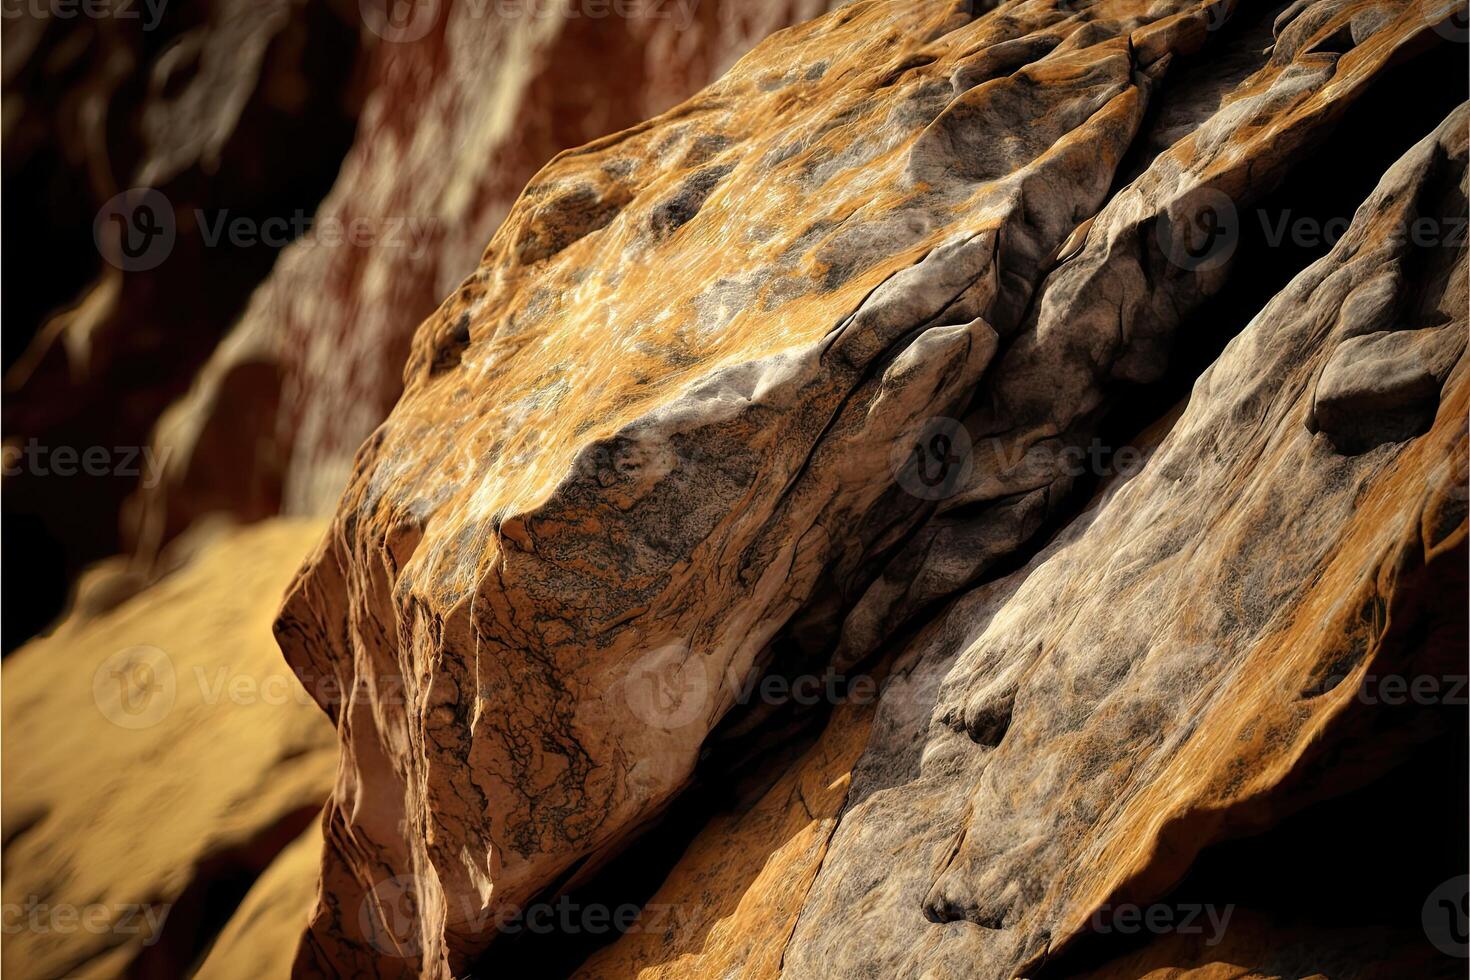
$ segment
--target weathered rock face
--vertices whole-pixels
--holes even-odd
[[[902,653],[873,715],[839,708],[832,735],[730,829],[734,840],[770,839],[778,860],[755,866],[704,837],[664,885],[673,895],[719,895],[705,921],[663,944],[630,938],[587,966],[593,976],[655,966],[674,976],[749,969],[752,975],[1004,976],[1033,970],[1115,895],[1157,895],[1185,871],[1199,847],[1365,778],[1429,732],[1365,719],[1353,692],[1370,669],[1445,670],[1463,588],[1437,604],[1426,582],[1464,564],[1464,242],[1406,243],[1403,229],[1464,214],[1464,113],[1456,115],[1389,172],[1338,247],[1274,298],[1199,382],[1179,420],[1156,427],[1143,471],[1116,481],[1024,568],[933,612],[991,572],[1020,564],[1075,507],[1076,462],[1120,397],[1165,377],[1175,336],[1232,277],[1229,223],[1283,182],[1395,65],[1447,42],[1434,29],[1450,11],[1416,3],[1325,0],[1222,31],[1230,4],[1010,4],[977,17],[953,5],[875,2],[850,6],[766,42],[704,93],[655,120],[558,156],[527,188],[471,275],[416,334],[399,405],[362,448],[330,532],[290,590],[276,631],[305,686],[354,692],[328,707],[343,743],[339,780],[326,814],[321,898],[296,963],[301,972],[458,975],[491,946],[501,917],[595,867],[645,827],[686,784],[718,723],[761,721],[736,703],[762,672],[871,663],[903,629],[934,620]],[[1329,749],[1374,756],[1348,773],[1324,764]]]
[[[1030,975],[1108,903],[1149,901],[1180,877],[1206,843],[1271,823],[1306,802],[1371,777],[1440,730],[1423,713],[1376,711],[1360,696],[1375,677],[1451,675],[1463,661],[1465,636],[1460,600],[1465,560],[1466,273],[1462,248],[1414,248],[1411,228],[1425,218],[1445,227],[1464,206],[1467,112],[1462,109],[1391,171],[1335,249],[1270,302],[1195,385],[1188,406],[1136,475],[1118,482],[1025,569],[963,598],[911,650],[884,698],[842,819],[787,950],[787,976],[860,975]],[[1438,376],[1428,432],[1409,442],[1396,427],[1345,455],[1331,433],[1306,425],[1334,362],[1361,351],[1354,338],[1377,328],[1430,334],[1423,339]],[[872,881],[871,853],[893,855],[882,883]],[[1396,385],[1398,370],[1377,373],[1378,386]]]
[[[218,536],[188,565],[137,596],[95,616],[75,616],[5,660],[3,686],[5,975],[18,978],[182,976],[194,966],[244,886],[316,820],[335,773],[334,735],[317,707],[280,659],[269,632],[279,596],[321,523],[278,520]],[[304,920],[304,903],[271,940],[289,949]],[[266,957],[256,950],[248,962],[259,967]],[[89,575],[98,588],[107,569]]]
[[[131,516],[142,553],[149,554],[205,513],[222,510],[249,521],[274,513],[329,514],[344,485],[357,447],[384,418],[402,391],[404,363],[414,329],[470,271],[527,180],[556,153],[647,119],[713,80],[754,43],[778,28],[815,16],[834,4],[826,0],[762,0],[758,2],[631,2],[598,16],[596,4],[429,2],[398,31],[373,18],[376,6],[365,2],[364,13],[388,39],[375,48],[356,142],[318,216],[317,225],[364,229],[358,242],[337,248],[310,240],[290,247],[184,399],[165,416],[155,435],[155,455],[167,461],[161,482],[142,491]]]

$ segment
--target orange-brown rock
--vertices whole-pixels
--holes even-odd
[[[881,1],[855,4],[763,43],[717,84],[663,116],[557,157],[525,190],[469,279],[419,328],[398,406],[361,449],[330,532],[292,587],[276,630],[305,685],[354,692],[330,710],[342,741],[339,781],[326,814],[321,898],[296,963],[299,971],[457,976],[482,955],[494,970],[496,922],[627,845],[686,784],[709,737],[760,674],[810,662],[846,669],[870,659],[900,629],[1024,550],[1064,516],[1077,475],[1073,460],[1123,393],[1163,379],[1176,331],[1231,279],[1220,222],[1265,198],[1396,67],[1439,44],[1445,9],[1418,3],[1329,0],[1294,5],[1267,30],[1265,55],[1220,40],[1231,4],[1013,3],[992,10]],[[1446,226],[1465,167],[1461,116],[1397,165],[1339,248],[1280,293],[1207,375],[1140,475],[1115,484],[1022,572],[997,580],[948,609],[899,662],[848,794],[814,859],[792,853],[788,882],[813,881],[781,958],[740,927],[696,928],[677,948],[695,964],[807,975],[1011,976],[1081,932],[1091,912],[1121,889],[1158,892],[1187,867],[1195,846],[1369,773],[1302,776],[1351,705],[1353,684],[1305,698],[1325,666],[1359,671],[1405,658],[1427,672],[1453,637],[1422,583],[1462,553],[1463,495],[1445,459],[1462,460],[1463,250],[1407,251],[1400,233],[1421,207]],[[1368,356],[1395,366],[1387,385],[1354,369],[1363,337],[1399,328],[1398,315],[1433,333],[1374,342]],[[1389,621],[1413,624],[1416,645],[1360,614],[1371,584]],[[1351,424],[1353,405],[1393,405],[1393,426]],[[1224,80],[1202,81],[1213,42],[1230,52]],[[1414,730],[1385,734],[1384,753],[1406,751]],[[695,845],[690,874],[708,873],[708,843]]]
[[[899,664],[905,680],[886,689],[875,728],[887,734],[869,743],[840,823],[787,950],[783,975],[1030,975],[1113,903],[1149,904],[1182,876],[1198,852],[1214,840],[1267,828],[1306,803],[1366,782],[1454,723],[1444,703],[1394,708],[1376,687],[1387,677],[1430,678],[1441,688],[1463,659],[1466,632],[1458,608],[1466,558],[1466,271],[1464,243],[1416,247],[1411,228],[1423,219],[1448,228],[1464,210],[1468,111],[1462,108],[1390,170],[1336,247],[1268,303],[1194,386],[1188,406],[1134,476],[1118,481],[1025,568],[956,602]],[[1347,452],[1309,420],[1325,366],[1357,348],[1352,339],[1374,328],[1422,331],[1440,387],[1429,423],[1411,440],[1387,416],[1374,444]],[[891,856],[881,886],[871,878],[874,849]]]
[[[317,217],[318,224],[365,229],[359,244],[334,248],[310,240],[290,246],[185,397],[164,416],[154,436],[154,453],[165,462],[160,482],[142,490],[131,515],[140,550],[148,555],[204,514],[220,510],[250,521],[275,513],[329,514],[345,484],[355,450],[384,418],[402,391],[403,365],[414,329],[470,271],[527,180],[557,152],[639,122],[695,92],[771,31],[825,11],[829,0],[707,0],[634,0],[613,6],[573,2],[446,0],[414,5],[417,14],[398,31],[375,19],[375,1],[362,4],[368,22],[390,38],[373,48],[366,103],[355,143]]]

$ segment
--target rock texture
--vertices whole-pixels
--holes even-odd
[[[1026,976],[1081,935],[1100,906],[1162,895],[1206,844],[1367,780],[1444,726],[1442,712],[1382,719],[1353,696],[1367,672],[1447,673],[1464,645],[1464,240],[1421,245],[1404,235],[1417,219],[1463,224],[1466,116],[1461,110],[1394,165],[1335,248],[1270,300],[1195,387],[1182,414],[1151,429],[1141,470],[1114,481],[1077,517],[1078,457],[1125,396],[1164,381],[1176,339],[1232,281],[1231,233],[1394,69],[1443,45],[1448,6],[1372,0],[1297,2],[1260,29],[1228,3],[1007,3],[991,9],[878,1],[855,4],[770,39],[708,90],[654,120],[557,156],[518,199],[473,273],[416,334],[400,403],[361,449],[331,529],[289,591],[276,634],[306,688],[351,691],[326,705],[341,738],[339,779],[325,816],[321,895],[295,965],[299,973],[447,976],[496,965],[497,921],[595,871],[665,811],[715,741],[766,717],[743,693],[765,673],[855,669],[899,654],[870,724],[839,707],[832,735],[729,830],[737,840],[767,838],[775,859],[757,864],[702,837],[664,884],[665,894],[715,897],[662,945],[630,938],[588,964],[588,973],[937,976]],[[1222,77],[1208,78],[1212,44],[1224,50]]]
[[[373,49],[358,137],[317,220],[366,230],[360,246],[326,247],[309,241],[290,246],[185,397],[164,416],[153,438],[155,455],[167,461],[161,482],[141,490],[127,518],[146,557],[205,514],[219,510],[250,521],[279,512],[329,515],[345,483],[357,447],[384,418],[401,393],[403,366],[414,329],[470,271],[527,180],[556,153],[641,121],[695,92],[768,33],[827,10],[830,0],[620,2],[616,9],[570,3],[500,3],[448,0],[421,6],[426,18]]]
[[[1391,710],[1363,696],[1378,677],[1451,677],[1464,660],[1465,632],[1458,599],[1465,567],[1466,284],[1463,245],[1427,254],[1409,244],[1409,229],[1420,218],[1452,217],[1464,207],[1467,113],[1462,109],[1390,171],[1339,244],[1269,303],[1194,386],[1188,406],[1138,474],[1113,486],[1025,569],[961,599],[900,662],[904,680],[889,686],[842,818],[787,952],[784,975],[1031,975],[1108,903],[1156,900],[1210,841],[1271,825],[1305,802],[1370,778],[1451,722],[1443,714]],[[1314,386],[1365,327],[1433,331],[1442,388],[1431,429],[1409,443],[1396,431],[1369,450],[1345,456],[1327,432],[1308,430]],[[1366,323],[1354,299],[1376,291],[1380,301]],[[878,883],[868,856],[877,851],[894,857]]]
[[[15,978],[181,976],[190,971],[244,888],[291,840],[313,824],[332,783],[335,758],[332,729],[279,657],[269,633],[280,595],[306,546],[322,531],[320,523],[275,521],[216,537],[197,560],[108,612],[63,622],[52,635],[28,644],[4,662],[4,974]],[[272,937],[287,963],[306,911],[302,902],[296,919]],[[311,896],[318,845],[296,850],[306,856],[305,889]],[[249,963],[264,964],[264,950],[255,950]]]

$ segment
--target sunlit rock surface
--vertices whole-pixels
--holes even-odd
[[[230,911],[242,888],[312,823],[333,783],[333,730],[281,659],[269,632],[278,598],[321,523],[278,520],[215,537],[195,561],[105,612],[62,622],[52,635],[33,641],[5,660],[3,678],[5,976],[20,978],[186,975],[223,923],[210,918]],[[292,949],[305,914],[299,905],[297,916],[271,942]],[[304,879],[311,891],[313,852]]]
[[[977,16],[951,4],[858,3],[770,39],[704,92],[659,118],[561,155],[532,181],[468,278],[416,334],[400,403],[361,449],[331,529],[290,590],[276,632],[304,684],[353,692],[328,708],[342,741],[338,782],[326,814],[321,891],[297,970],[444,976],[496,965],[495,922],[623,849],[684,787],[722,718],[759,726],[740,693],[766,670],[867,664],[912,629],[849,781],[840,771],[862,735],[814,751],[813,798],[792,816],[796,769],[730,833],[790,837],[779,863],[756,867],[703,838],[664,884],[669,895],[715,894],[709,915],[660,950],[630,938],[587,964],[593,976],[657,965],[673,976],[749,967],[752,975],[1009,976],[1061,949],[1114,893],[1159,894],[1206,843],[1370,778],[1434,727],[1356,727],[1355,676],[1377,665],[1431,670],[1462,639],[1423,584],[1464,562],[1464,247],[1404,245],[1405,222],[1463,214],[1464,115],[1403,158],[1335,249],[1275,297],[1199,382],[1177,421],[1154,426],[1143,471],[1115,481],[1033,559],[1039,538],[1077,514],[1075,457],[1121,398],[1166,377],[1177,333],[1231,282],[1232,254],[1220,225],[1281,186],[1388,72],[1442,43],[1447,5],[1359,2],[1297,3],[1270,24],[1228,31],[1230,4],[1007,4]],[[1331,738],[1368,755],[1360,766],[1314,769]],[[1391,406],[1392,423],[1366,425],[1353,407]],[[1024,566],[941,608],[986,574]]]
[[[168,463],[161,482],[142,489],[130,515],[140,551],[147,555],[205,513],[221,510],[250,521],[275,513],[330,514],[346,481],[356,449],[387,414],[402,390],[404,361],[415,328],[470,271],[527,180],[557,152],[642,121],[709,83],[760,38],[836,5],[826,0],[630,0],[595,16],[597,4],[455,0],[417,4],[398,30],[382,18],[383,3],[363,0],[364,36],[372,46],[358,136],[315,220],[315,234],[289,247],[185,397],[166,414],[154,436],[155,452]],[[350,244],[332,244],[326,233],[333,228],[358,235]]]

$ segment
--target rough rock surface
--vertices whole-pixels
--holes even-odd
[[[620,2],[630,16],[590,16],[586,4],[445,2],[418,5],[435,16],[374,49],[357,139],[317,220],[368,230],[359,247],[326,247],[308,242],[290,246],[185,398],[167,413],[154,436],[155,453],[168,462],[160,485],[143,489],[130,518],[145,556],[211,510],[251,521],[275,513],[330,514],[359,445],[385,417],[402,390],[402,369],[414,329],[476,264],[488,240],[529,178],[557,152],[642,121],[708,84],[760,38],[836,5],[825,0]]]
[[[238,881],[249,881],[316,818],[334,773],[333,732],[281,659],[269,632],[281,592],[310,541],[322,532],[320,522],[274,521],[218,537],[196,561],[105,613],[66,622],[5,660],[3,678],[5,976],[18,978],[184,976],[221,924],[209,918],[231,907]],[[288,958],[306,911],[298,905],[298,919],[272,938]]]
[[[1424,712],[1386,710],[1359,695],[1376,676],[1449,677],[1463,661],[1465,632],[1459,604],[1466,562],[1466,271],[1463,249],[1415,250],[1407,234],[1417,219],[1463,214],[1468,112],[1460,111],[1391,170],[1336,248],[1269,303],[1194,386],[1187,408],[1136,475],[1115,485],[1026,568],[958,601],[901,660],[854,778],[850,799],[787,951],[784,975],[1030,975],[1108,902],[1148,902],[1181,877],[1198,851],[1213,840],[1269,825],[1306,802],[1370,778],[1451,722]],[[1387,284],[1377,326],[1432,330],[1442,369],[1434,426],[1420,438],[1345,456],[1325,433],[1308,431],[1313,378],[1364,330],[1352,299]],[[881,881],[873,880],[872,852],[893,856]]]
[[[330,711],[342,742],[339,781],[326,811],[321,897],[296,962],[299,971],[445,976],[495,961],[495,922],[622,849],[684,787],[720,721],[749,717],[740,691],[767,670],[864,664],[925,612],[933,621],[900,657],[845,797],[832,764],[857,750],[845,740],[815,752],[814,806],[791,775],[732,832],[792,837],[779,862],[755,867],[706,840],[664,886],[690,895],[726,861],[751,893],[724,890],[711,919],[682,936],[667,973],[751,967],[752,975],[1003,976],[1036,968],[1116,895],[1157,895],[1183,874],[1198,847],[1366,779],[1440,724],[1364,721],[1353,691],[1370,668],[1444,673],[1462,616],[1432,601],[1431,575],[1464,583],[1464,249],[1405,245],[1406,221],[1464,214],[1464,113],[1392,169],[1336,248],[1274,298],[1197,385],[1179,421],[1158,426],[1144,471],[1116,482],[1027,565],[934,614],[935,605],[1028,555],[1071,506],[1076,457],[1123,394],[1164,378],[1176,333],[1231,281],[1232,256],[1215,232],[1284,181],[1390,70],[1440,43],[1447,5],[1345,0],[1296,3],[1273,21],[1264,54],[1230,46],[1226,85],[1171,70],[1224,43],[1230,3],[1008,3],[974,17],[960,6],[875,1],[850,6],[763,43],[722,80],[664,116],[560,156],[529,185],[471,275],[416,334],[400,403],[361,449],[331,529],[290,590],[276,632],[302,681],[354,692]],[[590,972],[658,959],[635,938],[588,964]],[[791,938],[774,958],[766,915],[777,896]],[[1345,773],[1323,763],[1330,749],[1367,756]],[[1393,424],[1365,429],[1357,414],[1389,405]],[[1360,357],[1393,365],[1364,379]]]

